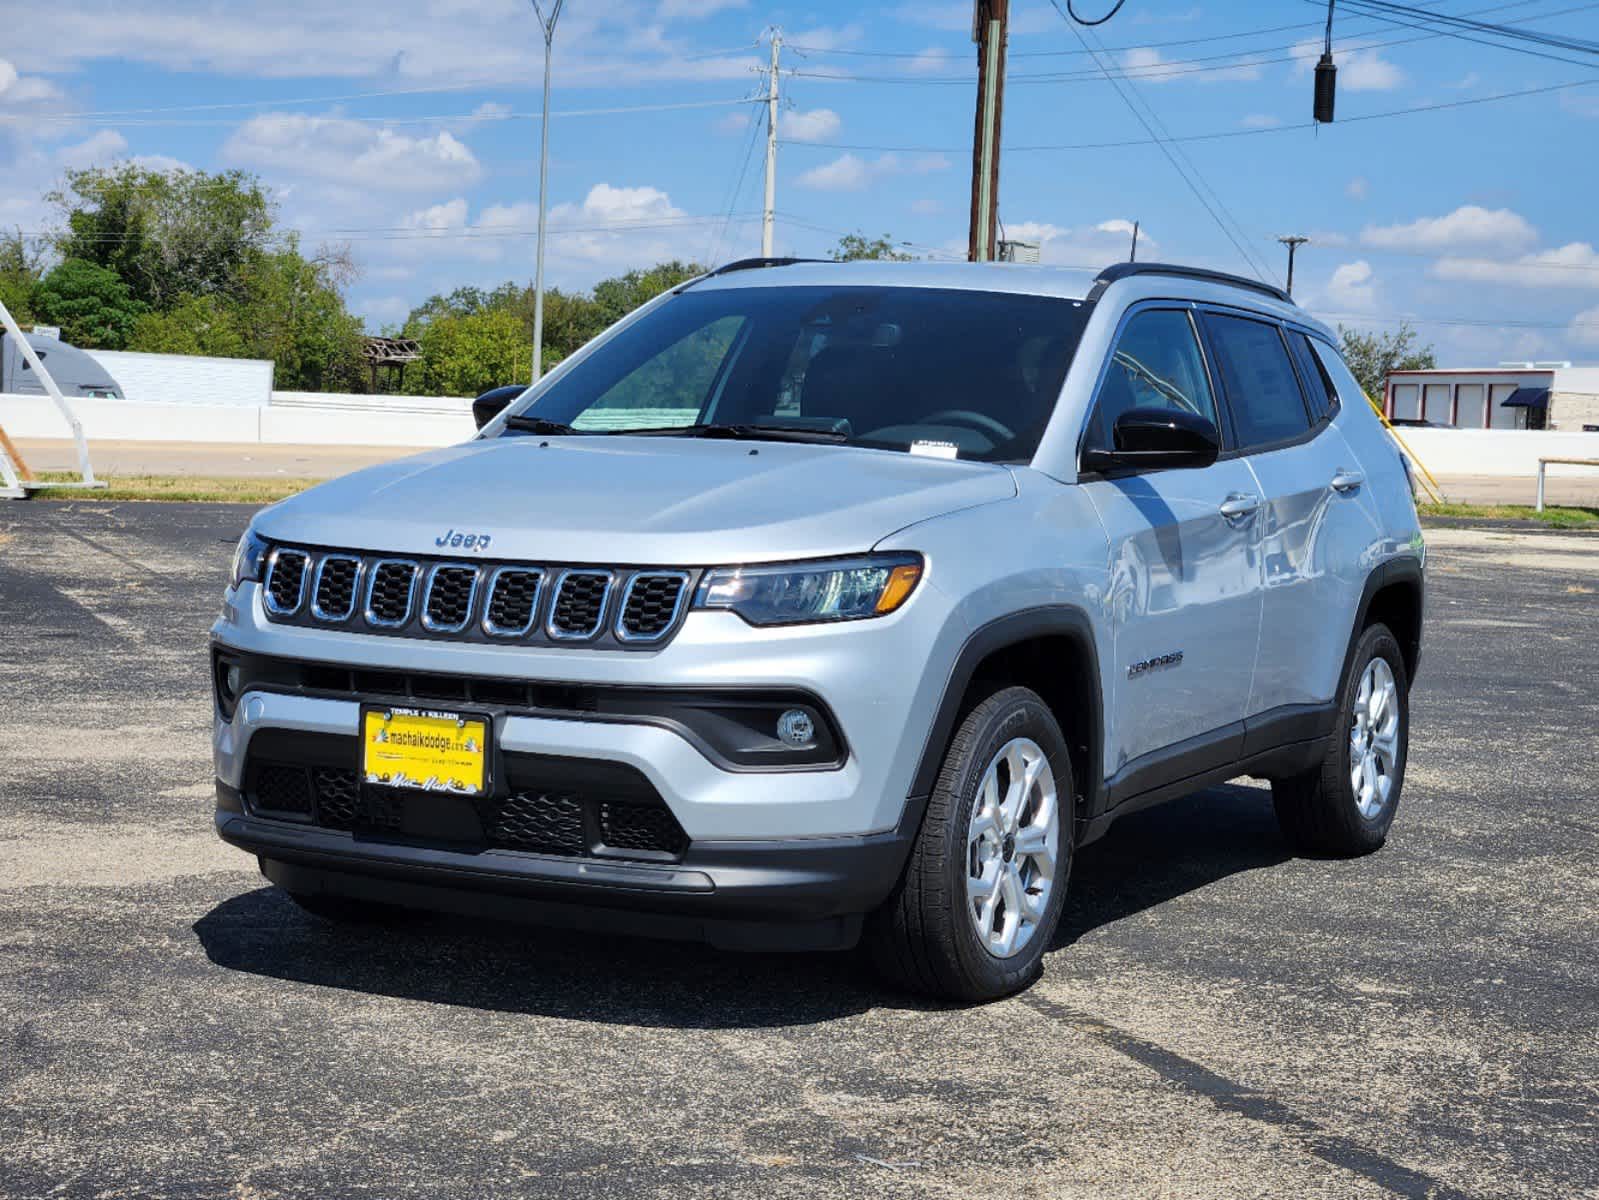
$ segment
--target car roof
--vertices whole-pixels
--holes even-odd
[[[748,259],[731,263],[679,286],[678,291],[780,286],[863,286],[962,290],[1043,296],[1085,302],[1109,295],[1119,303],[1158,298],[1237,306],[1301,325],[1332,339],[1332,332],[1272,285],[1203,268],[1163,263],[1116,263],[1103,268],[986,262],[857,260],[844,262],[801,259]]]
[[[771,265],[758,265],[756,261],[729,264],[691,283],[695,291],[760,286],[862,286],[968,290],[1037,295],[1082,300],[1093,287],[1096,268],[1088,268],[951,261],[909,261],[860,260],[844,262],[812,260],[777,260]]]

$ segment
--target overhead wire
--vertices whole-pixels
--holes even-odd
[[[1089,41],[1090,35],[1073,23],[1061,6],[1060,0],[1050,0],[1051,5],[1055,7],[1104,73],[1106,79],[1156,144],[1250,269],[1260,278],[1265,279],[1268,273],[1247,249],[1247,238],[1240,239],[1217,210],[1221,198],[1216,197],[1216,206],[1205,196],[1208,186],[1201,187],[1202,178],[1195,167],[1191,173],[1179,161],[1180,150],[1168,145],[1155,130],[1160,118],[1151,110],[1148,119],[1118,81],[1112,69],[1106,66],[1100,54],[1094,53]]]
[[[1339,115],[1339,125],[1419,114],[1516,99],[1599,84],[1598,76],[1488,95],[1348,116]],[[1054,152],[1121,148],[1157,144],[1158,139],[1152,137],[1072,143],[1004,144],[1003,153]],[[1183,143],[1280,134],[1318,128],[1314,122],[1296,122],[1273,126],[1224,130],[1169,136],[1166,141]],[[909,153],[957,153],[970,147],[944,145],[872,144],[824,142],[793,142],[793,147]]]

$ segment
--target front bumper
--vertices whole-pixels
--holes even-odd
[[[694,940],[729,949],[846,949],[857,941],[863,915],[883,901],[902,871],[923,807],[910,803],[898,828],[886,834],[831,839],[693,843],[679,862],[667,864],[563,858],[505,850],[459,851],[394,842],[245,815],[237,793],[220,783],[216,828],[224,841],[258,856],[265,877],[292,892],[344,896],[414,908],[599,931]]]

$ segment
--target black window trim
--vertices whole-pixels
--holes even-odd
[[[1222,381],[1220,405],[1227,411],[1229,434],[1218,461],[1262,455],[1308,443],[1320,435],[1336,415],[1337,409],[1330,409],[1326,415],[1318,419],[1311,408],[1295,352],[1285,336],[1291,323],[1281,318],[1250,309],[1206,302],[1195,305],[1198,321],[1214,358],[1213,331],[1206,318],[1211,314],[1250,320],[1275,327],[1299,389],[1301,404],[1309,425],[1305,431],[1292,437],[1245,447],[1240,444],[1233,413],[1233,399]],[[1219,379],[1221,374],[1218,367],[1212,372]],[[1311,331],[1295,326],[1312,337]]]
[[[1079,482],[1144,475],[1182,468],[1160,467],[1125,468],[1106,472],[1083,469],[1082,460],[1087,436],[1096,414],[1102,390],[1117,348],[1128,326],[1134,317],[1150,311],[1180,311],[1187,315],[1211,392],[1218,423],[1218,432],[1222,448],[1220,457],[1227,457],[1234,442],[1230,415],[1222,399],[1219,375],[1202,323],[1197,318],[1201,305],[1193,300],[1174,298],[1146,298],[1129,305],[1121,315],[1109,343],[1109,349],[1102,360],[1078,435],[1075,455]]]

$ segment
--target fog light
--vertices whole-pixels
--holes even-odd
[[[808,712],[800,709],[790,709],[783,712],[777,721],[777,735],[780,740],[794,747],[805,747],[813,744],[815,733],[815,727],[813,719]]]
[[[226,672],[225,681],[225,688],[227,695],[230,699],[237,699],[242,681],[242,671],[238,665],[229,665]]]

